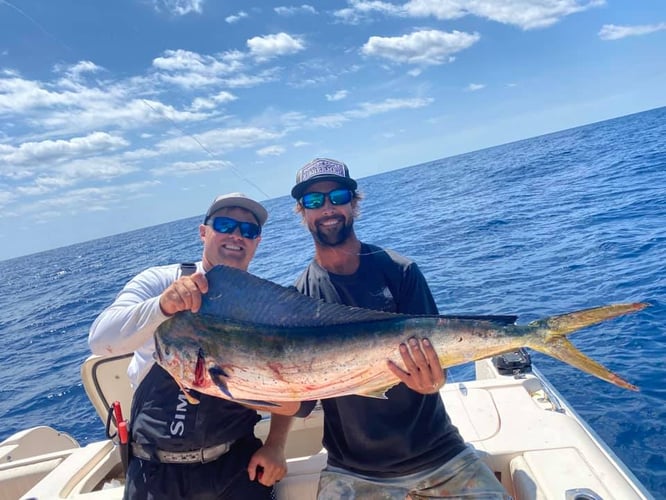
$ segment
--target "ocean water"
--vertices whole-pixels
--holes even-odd
[[[441,313],[518,314],[520,323],[550,315],[613,302],[649,301],[652,308],[578,332],[570,338],[581,350],[641,388],[639,393],[620,389],[543,355],[532,352],[534,363],[657,498],[666,497],[666,138],[666,107],[398,170],[358,180],[365,197],[356,226],[360,239],[396,250],[417,261],[429,281]],[[73,435],[82,444],[104,438],[103,426],[84,393],[78,370],[88,355],[87,335],[90,324],[130,277],[149,266],[199,259],[201,250],[197,230],[200,218],[190,218],[114,236],[0,262],[3,290],[0,296],[0,343],[3,347],[0,375],[0,440],[29,426],[50,425]],[[312,256],[312,240],[294,213],[292,200],[286,196],[265,202],[271,216],[250,271],[284,285],[290,285]],[[471,364],[449,371],[449,382],[472,378]]]

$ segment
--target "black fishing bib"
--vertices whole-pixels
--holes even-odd
[[[253,434],[254,427],[260,418],[256,411],[226,400],[191,391],[191,395],[199,400],[199,404],[190,404],[174,379],[159,365],[155,364],[140,383],[134,395],[132,406],[131,425],[133,441],[167,451],[186,451],[209,447],[236,440],[242,437]],[[196,272],[196,264],[182,263],[180,271],[183,276],[190,275]]]
[[[199,400],[199,404],[190,404],[180,388],[169,374],[156,363],[139,385],[135,393],[132,405],[132,435],[135,442],[169,451],[185,451],[208,447],[236,440],[244,436],[252,434],[255,424],[261,419],[256,411],[226,400],[191,391],[192,396]]]

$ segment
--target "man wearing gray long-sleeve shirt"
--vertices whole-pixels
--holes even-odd
[[[297,409],[297,404],[278,408],[252,408],[222,399],[196,393],[199,405],[190,404],[173,378],[153,360],[154,347],[153,334],[160,324],[179,311],[199,311],[202,295],[208,291],[205,272],[220,264],[247,270],[261,239],[261,229],[269,214],[262,205],[239,192],[216,197],[198,230],[203,244],[203,256],[192,274],[182,273],[180,264],[148,268],[127,283],[112,305],[102,312],[90,329],[89,344],[93,353],[103,355],[135,354],[127,371],[135,391],[130,418],[132,442],[124,496],[128,499],[208,498],[231,499],[244,498],[271,499],[273,484],[286,474],[285,443],[292,415]],[[287,415],[272,415],[269,435],[264,443],[254,436],[254,426],[259,420],[257,409],[282,412]]]

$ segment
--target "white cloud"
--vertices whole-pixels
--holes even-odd
[[[484,84],[470,83],[466,88],[466,90],[472,92],[480,90],[484,88],[485,88],[486,85]]]
[[[281,33],[262,36],[256,36],[246,41],[251,55],[260,61],[267,60],[277,56],[293,54],[301,51],[305,49],[304,41],[299,37],[292,36],[286,33],[282,32]]]
[[[325,115],[312,118],[309,122],[317,126],[321,126],[330,128],[339,126],[353,119],[367,118],[371,116],[401,109],[415,109],[427,106],[435,101],[431,98],[411,98],[397,99],[394,98],[372,103],[361,103],[359,107],[339,113]]]
[[[79,156],[112,151],[124,147],[129,144],[123,137],[102,132],[93,132],[85,137],[77,137],[67,140],[47,140],[39,142],[26,142],[17,147],[5,146],[0,150],[0,164],[2,168],[0,175],[4,175],[5,168],[59,162]]]
[[[181,49],[175,50],[166,50],[161,56],[154,59],[152,63],[153,68],[157,70],[156,77],[163,83],[178,86],[190,91],[195,91],[203,87],[220,86],[243,87],[255,86],[275,79],[275,68],[265,69],[255,74],[247,74],[253,69],[249,66],[252,61],[249,56],[262,61],[276,56],[295,52],[304,48],[300,40],[282,33],[277,35],[270,35],[266,37],[256,37],[246,42],[251,49],[247,52],[234,50],[212,55],[208,55]]]
[[[156,99],[141,98],[136,96],[159,93],[164,90],[155,79],[137,78],[120,81],[95,81],[90,85],[65,79],[49,82],[29,81],[16,76],[0,77],[0,116],[5,123],[12,121],[17,130],[28,126],[33,136],[42,138],[56,135],[60,137],[67,135],[88,134],[92,131],[103,129],[108,126],[115,128],[129,129],[170,120],[177,122],[203,120],[207,114],[177,109]]]
[[[222,79],[221,83],[231,88],[241,88],[254,87],[269,82],[277,80],[279,76],[279,68],[269,68],[271,69],[264,70],[256,74],[251,75],[243,74],[238,74]]]
[[[440,20],[447,20],[456,19],[465,16],[468,12],[470,2],[462,1],[451,1],[411,0],[402,5],[401,15],[411,17],[434,17]],[[482,4],[485,2],[473,2],[477,4]]]
[[[66,196],[58,195],[47,197],[41,197],[15,208],[13,215],[19,215],[32,214],[42,221],[57,218],[63,215],[71,216],[80,213],[95,211],[107,211],[109,206],[116,206],[125,204],[132,199],[145,197],[147,189],[161,184],[156,180],[122,184],[117,184],[101,187],[91,187],[72,190],[68,191]]]
[[[505,24],[515,25],[525,30],[547,27],[556,23],[561,19],[567,16],[605,5],[605,0],[468,0],[462,3],[469,14],[474,15]],[[432,4],[434,0],[420,0]]]
[[[302,124],[309,119],[306,113],[298,111],[291,111],[284,113],[280,114],[277,119],[279,123],[283,126],[285,131],[296,130],[302,128]]]
[[[224,160],[203,160],[205,161],[185,162],[175,162],[167,166],[150,169],[154,176],[173,176],[180,177],[192,174],[203,173],[215,171],[220,171],[232,166],[231,162]]]
[[[220,78],[226,75],[236,74],[246,69],[243,60],[246,56],[236,50],[215,56],[209,55],[203,55],[195,52],[179,49],[179,50],[166,50],[163,55],[154,59],[152,63],[153,67],[165,73],[160,73],[160,79],[187,88],[194,88],[202,86],[219,84]]]
[[[243,11],[239,11],[236,15],[231,15],[225,18],[225,22],[232,24],[237,22],[243,18],[249,17],[247,13]]]
[[[44,107],[66,105],[72,104],[76,101],[75,96],[71,93],[63,93],[45,88],[39,82],[26,80],[9,74],[7,78],[0,78],[0,115],[5,114],[19,114],[24,113],[31,109]]]
[[[273,9],[278,15],[285,16],[290,16],[295,15],[301,13],[306,13],[315,14],[317,13],[316,9],[312,6],[307,4],[303,4],[300,6],[292,6],[288,7],[284,6],[280,6]]]
[[[190,107],[191,110],[196,111],[205,110],[209,110],[217,108],[221,104],[225,104],[237,100],[237,97],[229,92],[225,91],[222,91],[217,94],[206,98],[202,97],[198,97],[194,99]]]
[[[343,113],[324,115],[312,118],[310,122],[314,125],[329,128],[336,128],[341,126],[345,123],[350,121],[350,117]]]
[[[346,114],[351,117],[367,118],[371,116],[401,109],[414,109],[424,107],[432,103],[434,99],[428,98],[416,98],[400,99],[390,98],[381,102],[373,103],[362,103],[359,109],[350,111]]]
[[[108,180],[134,172],[138,170],[134,164],[127,163],[116,157],[105,157],[100,156],[96,157],[75,160],[64,164],[55,170],[61,179],[72,180],[73,184],[85,179],[104,180]]]
[[[150,124],[160,123],[165,121],[178,122],[198,121],[207,118],[206,114],[199,112],[178,110],[172,106],[158,101],[147,99],[131,99],[127,102],[111,101],[101,101],[97,103],[85,103],[86,108],[66,111],[54,111],[41,119],[41,125],[50,129],[57,129],[61,132],[71,132],[79,130],[87,130],[109,126],[117,127],[125,129],[134,129]]]
[[[346,22],[355,23],[376,13],[390,16],[416,18],[434,17],[439,20],[451,20],[471,15],[506,24],[514,25],[526,30],[550,26],[566,16],[592,8],[605,5],[605,0],[457,0],[453,1],[431,0],[411,0],[399,5],[377,0],[348,0],[349,7],[336,11],[333,15]]]
[[[403,63],[419,65],[437,65],[452,61],[452,54],[470,47],[480,39],[480,34],[455,31],[449,33],[436,30],[424,30],[397,37],[386,37],[372,36],[361,49],[362,53],[369,56],[384,58],[396,63]]]
[[[340,19],[344,22],[355,24],[368,17],[375,12],[386,15],[401,16],[404,12],[402,7],[387,2],[376,0],[347,0],[350,7],[334,11],[334,16]]]
[[[197,141],[184,141],[182,137],[178,137],[162,141],[155,145],[155,149],[163,153],[176,153],[196,151],[201,151],[202,145],[213,154],[218,154],[227,152],[238,149],[256,146],[264,142],[272,141],[281,137],[281,134],[257,127],[237,127],[239,128],[215,129],[197,134]]]
[[[69,79],[76,81],[80,80],[82,76],[86,73],[95,73],[103,70],[103,68],[97,65],[90,61],[80,61],[74,65],[63,67],[56,65],[56,71],[63,70]]]
[[[166,11],[173,15],[183,16],[193,12],[200,14],[202,13],[204,0],[153,0],[154,8],[158,11]]]
[[[4,209],[5,207],[17,199],[17,196],[15,192],[5,191],[0,191],[0,208]],[[0,213],[4,212],[4,210],[1,212]]]
[[[345,99],[348,95],[350,93],[346,90],[339,90],[331,94],[326,94],[325,98],[329,101],[337,101]]]
[[[106,181],[137,171],[138,168],[117,158],[105,156],[97,156],[56,163],[50,162],[44,162],[31,168],[22,168],[26,175],[15,188],[16,193],[21,196],[41,196],[58,191],[62,193],[63,189],[71,187],[83,182],[92,180],[93,182]]]
[[[71,186],[76,182],[73,179],[60,176],[41,175],[34,180],[33,184],[21,185],[16,188],[16,192],[21,196],[42,196],[54,191]]]
[[[275,145],[271,145],[257,150],[257,155],[262,156],[279,156],[283,154],[287,150],[283,146]]]
[[[659,24],[643,25],[624,26],[609,24],[603,26],[597,35],[603,40],[616,40],[631,36],[638,36],[653,33],[659,31],[666,30],[666,23],[657,23]]]

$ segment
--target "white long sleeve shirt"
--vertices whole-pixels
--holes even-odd
[[[163,291],[180,277],[180,263],[171,265],[152,267],[140,273],[127,283],[117,296],[114,302],[99,315],[91,327],[88,340],[91,351],[98,355],[119,355],[135,352],[128,368],[128,376],[135,389],[154,363],[154,331],[169,317],[163,313],[159,305],[159,298]],[[203,272],[202,262],[197,262],[197,272]]]

